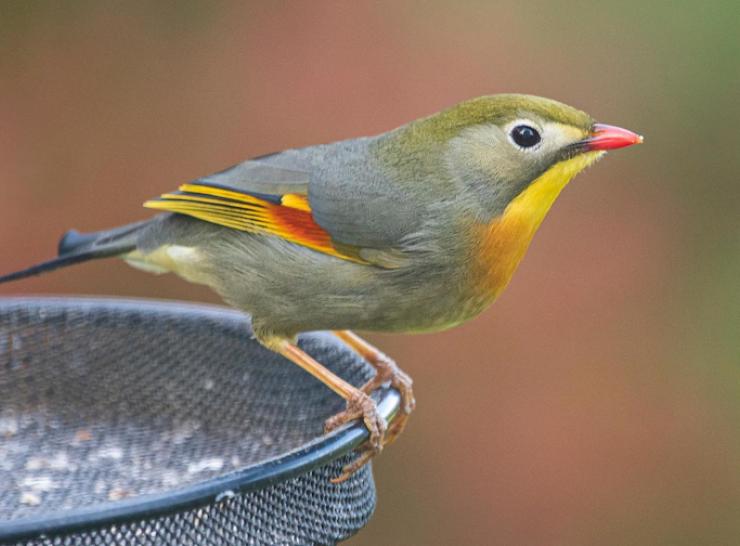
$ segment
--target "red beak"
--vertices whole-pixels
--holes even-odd
[[[638,144],[643,142],[643,137],[631,131],[619,127],[603,124],[594,124],[591,136],[583,141],[585,149],[589,151],[611,150]]]

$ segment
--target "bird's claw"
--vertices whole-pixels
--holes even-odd
[[[413,381],[410,376],[400,369],[396,363],[384,354],[380,353],[375,361],[376,375],[360,389],[369,395],[378,388],[387,383],[398,391],[401,397],[401,406],[398,413],[386,433],[383,444],[384,446],[393,443],[405,429],[409,416],[415,408],[416,404],[413,392]]]
[[[327,433],[332,431],[345,424],[354,420],[361,418],[368,430],[370,435],[367,443],[378,453],[382,448],[383,440],[387,427],[386,421],[379,413],[376,404],[369,395],[359,390],[357,390],[347,401],[347,405],[345,410],[333,416],[326,420],[324,428]]]
[[[413,392],[413,381],[410,376],[400,369],[395,362],[389,359],[391,365],[391,386],[399,391],[402,401],[401,413],[407,415],[407,416],[414,411],[416,404],[415,398]]]
[[[330,483],[338,484],[347,480],[353,474],[372,459],[378,452],[369,447],[362,447],[358,456],[354,460],[343,467],[340,475],[330,479]]]
[[[412,387],[413,383],[412,379],[397,366],[395,362],[386,356],[381,354],[375,364],[376,370],[376,375],[362,386],[355,395],[348,399],[346,409],[328,419],[325,423],[325,432],[330,432],[350,421],[362,418],[370,434],[368,441],[359,448],[359,456],[343,468],[341,474],[330,481],[334,483],[340,483],[346,480],[386,446],[394,442],[405,428],[409,416],[416,406]],[[386,422],[379,414],[375,402],[369,397],[373,392],[387,383],[398,391],[401,397],[401,408],[389,428]]]
[[[330,432],[347,423],[358,419],[362,419],[369,432],[369,438],[361,448],[361,455],[351,463],[345,466],[339,476],[330,480],[334,483],[344,482],[352,474],[382,450],[387,427],[386,421],[379,413],[375,403],[370,396],[361,390],[357,390],[347,401],[347,406],[345,410],[329,418],[325,423],[325,432]]]

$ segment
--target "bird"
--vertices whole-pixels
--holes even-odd
[[[159,212],[144,221],[86,234],[72,229],[61,237],[56,258],[1,277],[0,284],[94,259],[118,257],[137,268],[154,273],[172,272],[190,282],[210,286],[226,303],[250,315],[254,337],[265,347],[278,353],[307,371],[345,400],[345,408],[324,423],[327,432],[358,419],[368,428],[368,440],[334,481],[344,481],[400,435],[415,405],[412,380],[393,360],[353,331],[413,333],[440,331],[468,321],[486,309],[507,286],[538,228],[563,188],[576,175],[611,150],[641,143],[643,138],[632,131],[596,122],[589,114],[554,100],[525,94],[496,94],[473,98],[381,134],[277,152],[249,159],[215,174],[201,177],[145,202],[144,207]],[[374,367],[376,374],[365,384],[357,388],[333,373],[297,346],[298,333],[327,329]],[[379,414],[371,393],[389,383],[401,396],[400,413],[389,426]]]

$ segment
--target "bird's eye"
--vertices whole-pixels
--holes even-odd
[[[510,135],[513,141],[519,146],[523,148],[528,148],[534,146],[540,142],[541,137],[538,131],[532,127],[527,125],[517,125],[511,130]]]

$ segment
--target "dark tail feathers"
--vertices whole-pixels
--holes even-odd
[[[149,222],[145,221],[116,228],[109,230],[84,234],[72,229],[64,234],[59,242],[58,249],[58,257],[0,277],[0,283],[13,281],[41,274],[61,268],[94,259],[119,256],[136,248],[137,231]]]

